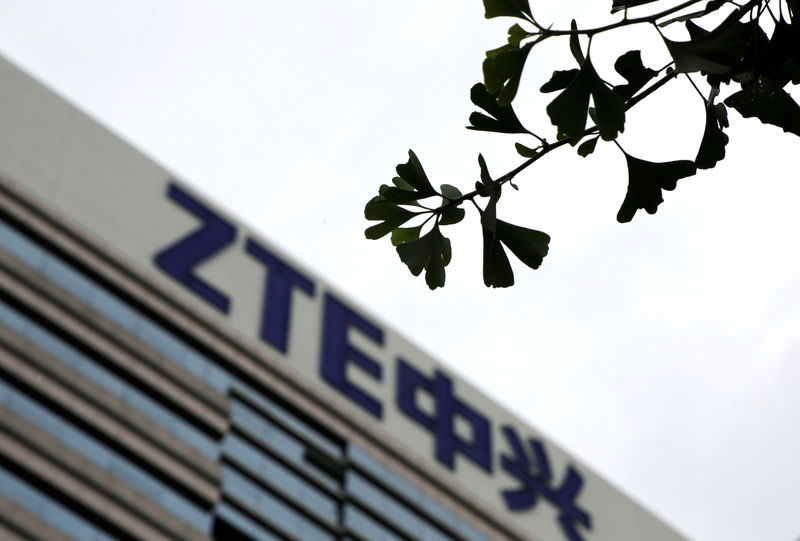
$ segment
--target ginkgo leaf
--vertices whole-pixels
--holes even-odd
[[[695,161],[696,166],[700,169],[707,169],[712,168],[725,157],[725,148],[730,138],[723,132],[718,119],[715,107],[711,103],[706,109],[706,120],[704,134]]]
[[[676,186],[677,180],[696,174],[696,167],[693,162],[686,160],[673,161],[661,163],[651,162],[633,157],[625,153],[628,170],[628,186],[626,195],[617,215],[617,220],[622,223],[630,221],[638,209],[643,209],[650,214],[654,214],[659,204],[663,202],[662,190],[673,190]]]
[[[427,234],[415,240],[399,244],[396,249],[401,261],[406,264],[413,275],[417,276],[426,269],[426,283],[431,290],[445,285],[445,267],[449,264],[451,257],[451,248],[450,241],[440,233],[438,226],[434,226]]]
[[[523,40],[534,35],[533,33],[529,32],[524,29],[518,24],[514,24],[509,28],[508,33],[508,42],[510,45],[518,47]]]
[[[422,197],[427,197],[437,195],[437,193],[432,186],[419,160],[413,150],[409,150],[409,159],[407,163],[403,164],[399,164],[396,168],[397,173],[402,180],[419,192]]]
[[[511,287],[514,283],[514,274],[504,249],[501,243],[494,233],[483,227],[482,233],[483,237],[483,276],[484,284],[488,287]]]
[[[789,94],[766,75],[762,75],[748,85],[743,85],[742,90],[728,97],[723,103],[734,108],[744,117],[756,117],[763,123],[774,125],[781,128],[785,131],[800,136],[800,107]]]
[[[528,158],[532,158],[536,156],[539,152],[537,149],[531,148],[521,144],[522,143],[515,143],[515,148],[518,153],[523,157]]]
[[[493,180],[488,170],[488,167],[485,160],[481,154],[479,154],[478,159],[480,170],[480,181],[476,182],[476,189],[481,197],[488,197],[496,201],[500,198],[501,192],[501,185]]]
[[[787,4],[793,20],[800,14],[800,0],[787,0]]]
[[[458,223],[464,219],[465,215],[465,210],[457,206],[453,205],[446,208],[442,213],[440,219],[439,224],[443,226],[446,225],[452,225]]]
[[[398,228],[393,230],[391,236],[391,241],[394,246],[407,242],[409,242],[418,239],[423,225],[419,225],[419,226],[407,228]]]
[[[783,87],[790,81],[796,84],[800,81],[800,23],[794,21],[791,25],[782,18],[776,22],[773,33],[765,50],[759,55],[756,70],[758,74],[768,75],[778,86]]]
[[[580,65],[584,64],[585,58],[580,45],[579,36],[576,20],[572,18],[570,25],[571,33],[569,37],[569,44],[571,52],[576,61]]]
[[[612,89],[625,100],[630,99],[652,79],[658,74],[658,72],[643,65],[641,58],[641,51],[637,50],[632,50],[620,56],[616,61],[614,65],[616,71],[626,79],[629,83],[615,86]]]
[[[586,121],[591,93],[590,86],[584,71],[580,70],[564,90],[547,106],[546,111],[551,120],[551,123],[557,127],[559,138],[569,138],[574,146],[583,135],[586,125]]]
[[[381,220],[382,222],[372,226],[365,230],[365,235],[368,239],[375,240],[381,238],[409,220],[418,214],[401,207],[379,196],[376,196],[368,202],[365,208],[365,218],[368,220]]]
[[[723,75],[730,72],[740,65],[748,49],[749,39],[753,39],[756,34],[752,31],[758,20],[746,23],[739,22],[741,14],[735,11],[719,25],[711,31],[705,31],[691,22],[687,22],[687,27],[693,36],[689,41],[680,42],[671,40],[664,37],[663,39],[675,63],[676,70],[681,73],[702,72],[715,75]]]
[[[573,147],[583,137],[586,126],[590,95],[594,101],[597,119],[597,125],[601,137],[605,140],[614,140],[618,134],[624,130],[625,114],[624,104],[621,97],[610,89],[600,78],[593,66],[590,58],[586,58],[578,73],[564,90],[547,106],[546,110],[553,124],[557,127],[559,137],[569,139]]]
[[[382,185],[379,189],[379,195],[389,202],[400,204],[411,204],[426,196],[417,191],[412,188],[410,189],[401,188],[394,186]]]
[[[471,125],[467,129],[504,133],[517,133],[521,134],[529,132],[522,125],[513,109],[512,105],[500,106],[497,102],[497,97],[489,93],[483,83],[477,83],[471,88],[470,95],[472,103],[483,109],[488,115],[478,112],[472,113],[469,118]]]
[[[496,49],[487,51],[483,66],[484,81],[487,91],[491,94],[497,96],[497,103],[501,106],[507,106],[512,102],[517,92],[525,62],[533,44],[529,43],[522,47],[515,46],[508,44]]]
[[[404,205],[419,207],[418,200],[437,195],[414,152],[409,149],[409,159],[407,163],[398,165],[396,169],[398,176],[392,179],[394,186],[382,185],[379,189],[379,195],[371,199],[365,206],[365,218],[372,221],[376,220],[382,222],[371,226],[365,230],[365,236],[369,239],[375,240],[387,235],[412,218],[425,211],[415,212],[402,207]]]
[[[577,69],[571,69],[569,70],[557,70],[553,72],[551,79],[540,88],[541,93],[547,93],[565,89],[580,71]]]
[[[485,15],[486,19],[503,16],[508,16],[522,18],[526,15],[530,18],[532,16],[529,4],[527,0],[484,0]]]
[[[457,187],[447,184],[441,184],[440,189],[442,196],[449,200],[454,200],[462,197],[462,193]]]
[[[589,155],[594,152],[599,136],[595,136],[587,140],[580,144],[577,150],[578,154],[583,157],[587,157]]]
[[[511,224],[498,219],[494,215],[490,217],[486,211],[482,214],[483,259],[483,277],[486,287],[511,287],[514,283],[514,274],[504,247],[508,248],[518,259],[531,268],[538,269],[549,250],[548,245],[551,238],[545,233]]]
[[[549,250],[550,236],[543,232],[511,224],[498,219],[496,222],[496,236],[505,246],[509,248],[516,257],[526,265],[534,269],[538,269]]]

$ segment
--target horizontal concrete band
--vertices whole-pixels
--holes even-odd
[[[16,467],[39,479],[43,483],[66,495],[73,501],[136,539],[144,541],[165,541],[172,539],[199,541],[207,539],[204,535],[181,521],[153,502],[143,496],[108,472],[73,451],[52,437],[40,431],[6,408],[0,408],[0,455]]]
[[[8,330],[0,328],[0,371],[4,372],[47,399],[61,410],[78,419],[108,439],[115,442],[122,447],[207,503],[209,507],[218,500],[218,482],[202,476],[182,462],[180,458],[166,452],[161,448],[120,422],[104,410],[43,372],[37,369],[36,365],[44,363],[42,354],[29,344],[23,349],[19,349],[19,342],[13,344],[14,338]],[[130,413],[132,418],[137,415],[134,409],[108,396],[106,403],[113,404],[111,409],[123,414]],[[212,471],[215,466],[208,464],[203,469]],[[176,439],[175,435],[165,435],[169,439]],[[27,360],[38,358],[38,362]],[[215,477],[219,478],[218,472]]]
[[[46,523],[22,507],[0,495],[0,539],[7,541],[76,541]]]

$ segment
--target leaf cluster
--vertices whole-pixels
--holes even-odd
[[[465,214],[464,203],[468,200],[479,212],[483,247],[483,278],[486,286],[507,287],[515,282],[506,249],[529,268],[538,269],[548,252],[550,237],[545,233],[503,221],[497,217],[497,205],[506,184],[516,189],[514,178],[544,156],[563,146],[577,147],[577,153],[584,158],[594,153],[599,141],[612,142],[619,150],[627,165],[628,185],[617,214],[618,222],[630,222],[640,208],[653,215],[663,201],[663,191],[675,190],[678,180],[694,175],[698,169],[711,169],[726,157],[730,107],[746,118],[754,118],[800,137],[800,107],[785,87],[800,84],[800,0],[750,0],[743,4],[729,0],[686,0],[678,5],[664,0],[612,0],[610,11],[615,20],[602,27],[580,29],[574,19],[568,30],[545,27],[536,20],[528,0],[483,0],[486,18],[509,17],[517,20],[509,29],[506,43],[487,52],[482,64],[483,81],[471,87],[470,100],[480,110],[470,114],[468,129],[513,136],[523,162],[499,177],[491,178],[484,156],[478,155],[479,177],[473,190],[463,194],[455,186],[443,185],[435,191],[415,154],[409,150],[409,162],[399,165],[392,186],[384,185],[364,209],[366,219],[379,222],[365,230],[367,238],[376,239],[389,234],[400,258],[415,276],[425,271],[426,282],[432,290],[445,284],[445,268],[453,257],[450,242],[441,232],[441,227],[461,222]],[[618,141],[632,108],[679,78],[688,78],[701,100],[704,131],[695,157],[658,163],[629,154]],[[564,39],[575,63],[553,72],[538,91],[554,95],[545,108],[555,132],[552,143],[525,127],[512,107],[523,75],[536,46],[547,39]],[[607,74],[599,74],[590,55],[593,36],[633,25],[647,25],[660,35],[669,62],[658,69],[644,65],[640,49],[633,48],[615,59],[613,75],[626,82],[614,85],[607,82]],[[678,40],[666,36],[673,25],[683,25],[690,39]],[[721,22],[709,25],[710,15],[719,12],[725,13]],[[647,11],[646,15],[631,17],[629,13]],[[418,225],[401,227],[416,218]],[[434,200],[434,206],[423,205],[424,200]]]

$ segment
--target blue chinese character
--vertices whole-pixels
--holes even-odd
[[[435,458],[451,469],[455,468],[455,453],[460,453],[488,472],[492,471],[491,454],[491,426],[489,420],[479,412],[457,398],[454,393],[452,380],[437,370],[430,379],[398,357],[397,368],[397,405],[400,410],[432,433],[435,439]],[[434,399],[434,414],[428,414],[421,410],[417,403],[417,394],[420,390],[426,392]],[[472,429],[471,440],[467,442],[455,434],[455,422],[457,416],[469,423]]]
[[[558,489],[552,488],[552,473],[545,449],[540,441],[533,439],[528,440],[533,460],[529,456],[515,430],[506,424],[502,429],[513,455],[501,455],[501,468],[521,483],[520,488],[502,491],[502,495],[508,508],[513,511],[524,511],[534,507],[539,496],[547,500],[559,510],[558,522],[569,541],[584,541],[577,528],[578,523],[591,530],[591,517],[583,510],[577,507],[575,500],[583,485],[583,478],[572,466],[568,466],[566,474]]]

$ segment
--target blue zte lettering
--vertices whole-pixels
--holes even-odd
[[[201,227],[160,252],[154,256],[154,263],[172,277],[222,312],[227,314],[230,309],[230,301],[227,296],[194,274],[194,270],[198,265],[216,255],[232,243],[237,232],[233,226],[176,185],[170,182],[167,193],[169,198],[200,219],[204,223]]]
[[[569,541],[584,541],[577,528],[579,524],[591,530],[591,518],[587,512],[579,508],[575,502],[583,484],[583,478],[572,466],[568,466],[567,471],[558,489],[552,487],[552,473],[550,463],[542,443],[534,438],[528,440],[533,460],[532,461],[513,427],[506,425],[502,429],[511,450],[511,455],[501,455],[501,468],[521,483],[517,489],[501,491],[502,496],[509,510],[514,511],[524,511],[534,507],[539,495],[558,508],[559,513],[557,519],[562,530]]]
[[[383,331],[369,322],[329,293],[325,294],[323,313],[323,330],[320,360],[320,374],[323,379],[374,416],[381,419],[383,412],[381,403],[348,380],[346,375],[348,364],[353,363],[377,381],[382,381],[382,366],[348,342],[347,337],[350,328],[358,329],[361,333],[379,345],[383,345],[384,339]]]
[[[460,453],[488,472],[492,472],[491,447],[491,425],[487,418],[454,396],[452,380],[436,369],[432,378],[428,378],[402,359],[398,358],[397,365],[397,392],[396,396],[398,408],[408,416],[433,433],[435,441],[435,458],[451,469],[455,468],[454,462],[456,453]],[[420,409],[417,403],[417,390],[424,390],[434,399],[434,414],[427,414]],[[471,441],[465,441],[456,434],[455,425],[457,416],[465,419],[472,429]]]
[[[248,238],[246,242],[246,252],[266,265],[268,271],[264,290],[260,334],[261,338],[285,354],[288,350],[289,324],[292,304],[291,299],[292,289],[297,288],[313,297],[315,290],[313,282],[253,240]]]

